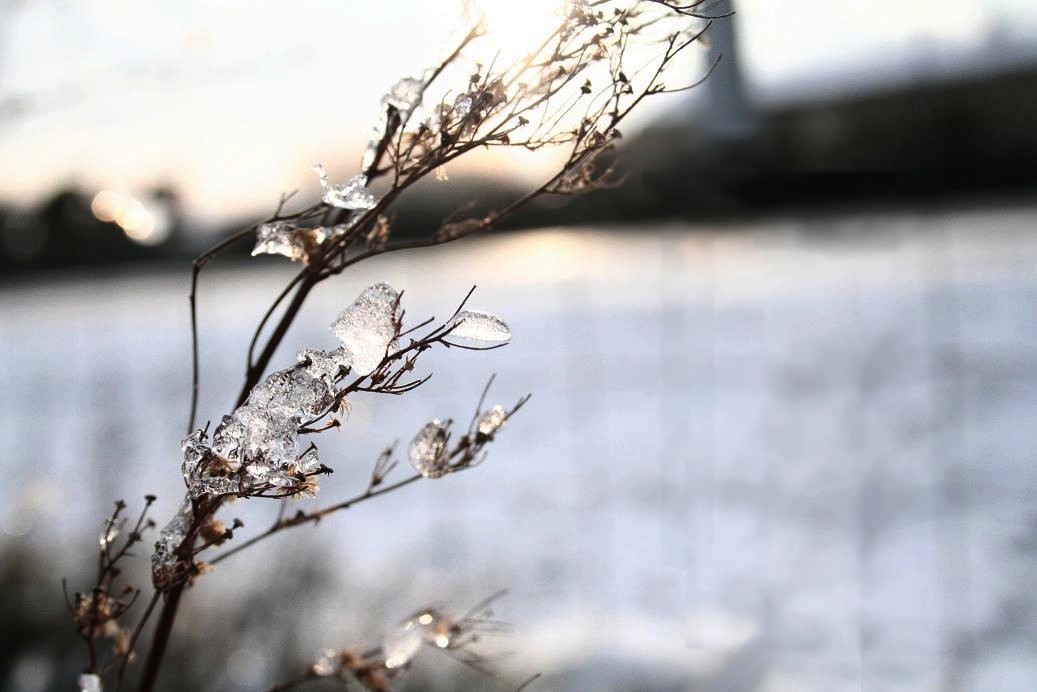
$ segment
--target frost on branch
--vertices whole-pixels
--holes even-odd
[[[342,343],[345,350],[349,352],[354,370],[361,375],[368,375],[376,369],[386,355],[395,335],[399,320],[398,315],[400,294],[387,284],[379,283],[367,288],[350,307],[346,308],[331,325],[332,332]]]
[[[312,168],[319,176],[322,189],[322,201],[326,204],[340,208],[354,210],[365,210],[374,207],[378,201],[376,195],[366,187],[367,178],[364,174],[355,176],[345,183],[337,184],[330,184],[326,171],[321,164],[315,164]]]
[[[476,342],[501,344],[508,343],[512,336],[510,328],[498,317],[489,313],[477,311],[466,310],[459,313],[453,320],[449,337],[464,339]]]

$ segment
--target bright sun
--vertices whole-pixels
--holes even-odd
[[[481,17],[488,33],[487,37],[496,50],[500,51],[502,60],[507,61],[522,57],[540,43],[558,22],[566,0],[465,0],[465,13],[473,18]]]

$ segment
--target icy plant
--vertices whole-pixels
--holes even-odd
[[[489,660],[476,644],[508,629],[506,624],[493,619],[492,603],[505,592],[498,592],[463,614],[454,614],[442,605],[429,606],[409,615],[385,633],[376,647],[360,646],[350,649],[322,649],[302,674],[297,677],[270,688],[271,691],[289,689],[313,679],[330,678],[346,683],[346,690],[352,684],[368,690],[389,690],[391,683],[403,673],[425,648],[438,650],[478,670],[485,670]]]
[[[703,35],[713,18],[698,13],[699,2],[680,4],[666,0],[559,0],[559,13],[545,18],[543,33],[517,61],[497,60],[493,35],[476,24],[438,65],[396,82],[381,99],[372,136],[356,169],[334,182],[322,165],[316,164],[315,203],[289,211],[290,194],[282,197],[272,216],[225,239],[194,260],[190,296],[193,365],[190,413],[179,455],[183,499],[174,515],[151,537],[151,595],[125,581],[121,563],[133,556],[155,524],[148,516],[152,495],[131,527],[119,501],[98,539],[98,574],[91,589],[67,597],[68,610],[89,653],[79,684],[81,690],[100,690],[105,681],[125,685],[140,642],[148,642],[139,670],[137,688],[146,691],[155,687],[186,587],[200,579],[210,567],[285,530],[318,523],[326,516],[418,482],[434,481],[477,466],[509,420],[527,400],[484,408],[488,384],[465,430],[437,410],[415,431],[406,451],[414,475],[390,477],[399,465],[392,445],[375,461],[366,489],[308,511],[284,512],[284,504],[294,498],[318,496],[328,467],[312,437],[343,424],[353,396],[408,394],[430,378],[416,373],[422,355],[434,349],[477,351],[508,345],[513,333],[500,316],[468,308],[471,290],[445,320],[407,321],[402,292],[384,283],[341,288],[359,293],[328,318],[334,342],[298,345],[295,361],[274,362],[312,290],[361,261],[389,252],[440,245],[484,231],[540,196],[573,194],[609,184],[611,169],[601,161],[621,137],[619,127],[646,98],[687,88],[667,86],[670,69]],[[203,425],[196,425],[200,380],[198,291],[200,271],[225,249],[244,239],[254,242],[253,255],[276,255],[300,264],[294,277],[278,291],[256,326],[246,355],[244,380],[235,400]],[[499,209],[481,214],[451,214],[419,238],[398,241],[392,234],[392,207],[415,183],[430,175],[445,182],[445,166],[472,152],[502,147],[535,150],[553,147],[562,150],[561,164],[540,184]],[[273,688],[284,689],[313,678],[332,678],[371,690],[386,690],[424,647],[437,648],[483,670],[482,659],[473,649],[477,632],[493,625],[480,613],[458,616],[439,606],[419,611],[386,633],[375,650],[324,650],[306,666],[305,676]],[[227,523],[219,516],[230,499],[267,499],[282,506],[269,527],[244,537],[238,520]]]

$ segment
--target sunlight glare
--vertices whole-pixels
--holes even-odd
[[[546,37],[559,20],[566,4],[565,0],[524,0],[520,3],[513,0],[468,0],[465,4],[467,14],[473,18],[481,18],[486,29],[488,42],[506,63],[523,57],[537,47]]]

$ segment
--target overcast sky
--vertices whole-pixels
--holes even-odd
[[[0,199],[27,203],[63,184],[76,183],[89,190],[113,187],[133,191],[158,182],[173,182],[193,213],[208,220],[255,212],[275,201],[281,191],[312,183],[309,165],[320,160],[344,174],[367,136],[381,93],[401,76],[414,75],[436,60],[462,24],[461,0],[302,0],[274,5],[236,0],[179,0],[175,3],[138,0],[21,0],[0,3],[0,105]],[[772,93],[783,84],[857,73],[873,64],[892,65],[924,54],[954,64],[955,56],[969,54],[993,39],[1022,42],[1037,34],[1037,11],[1032,0],[918,0],[890,3],[851,0],[736,0],[743,62],[752,87]],[[524,9],[522,14],[508,17],[509,41],[544,26],[543,6],[552,0],[486,0]]]

